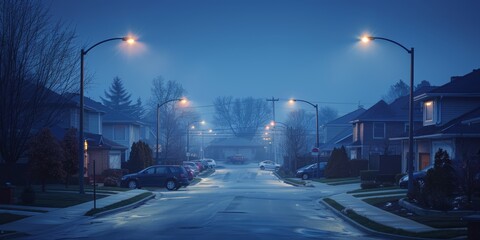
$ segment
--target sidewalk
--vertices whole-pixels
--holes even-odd
[[[66,208],[54,209],[45,213],[36,214],[32,216],[13,222],[2,225],[0,225],[0,230],[22,232],[22,233],[31,234],[63,224],[73,222],[78,220],[91,218],[83,215],[88,211],[93,208],[93,201],[92,201]],[[128,191],[116,194],[103,198],[97,200],[96,203],[97,208],[101,208],[133,197],[149,191],[138,189]],[[4,210],[0,209],[0,212],[10,212],[15,210]],[[16,206],[14,208],[22,208]],[[32,215],[30,214],[22,214],[25,215]]]
[[[350,209],[354,211],[358,214],[380,224],[394,228],[417,233],[438,230],[436,229],[406,218],[401,217],[373,206],[361,200],[367,197],[358,198],[346,193],[346,192],[360,188],[360,184],[353,184],[334,186],[330,186],[330,185],[313,181],[309,181],[314,187],[322,190],[322,192],[327,192],[333,194],[329,198],[334,200],[345,207],[346,209]],[[386,190],[385,193],[391,192],[391,190]],[[337,213],[344,215],[341,211]],[[340,186],[341,191],[337,191]],[[348,217],[344,217],[351,221]],[[335,211],[337,210],[331,208]]]

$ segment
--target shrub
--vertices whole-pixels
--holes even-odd
[[[375,182],[373,181],[368,181],[366,182],[362,182],[361,184],[361,188],[363,189],[367,189],[376,188],[380,186]]]
[[[115,187],[120,185],[120,183],[122,176],[128,173],[128,169],[107,169],[102,172],[103,179],[104,178],[103,183],[104,181],[104,186],[111,186]]]
[[[363,170],[365,171],[360,171],[360,180],[363,181],[375,181],[377,174],[378,176],[379,171],[377,170]]]
[[[456,185],[456,175],[455,170],[447,152],[440,148],[435,155],[434,167],[428,171],[425,179],[425,183],[424,190],[422,193],[424,199],[425,197],[427,206],[434,209],[443,210],[448,210],[452,208],[453,195]]]
[[[350,160],[349,163],[349,173],[350,177],[356,177],[360,176],[360,171],[367,170],[368,168],[368,160],[360,159],[356,159],[354,160]]]
[[[348,177],[349,173],[349,160],[345,149],[343,146],[339,149],[335,148],[332,152],[325,170],[325,176],[328,178],[339,178]]]
[[[375,181],[378,185],[385,186],[393,186],[395,182],[395,175],[393,174],[380,174],[376,176]]]
[[[29,205],[34,203],[35,201],[35,193],[34,189],[30,186],[28,186],[23,189],[23,190],[20,197],[23,204],[25,204]]]
[[[151,148],[143,141],[133,142],[131,149],[129,160],[127,163],[127,168],[128,168],[130,172],[137,172],[145,168],[153,165],[153,161],[152,152]]]

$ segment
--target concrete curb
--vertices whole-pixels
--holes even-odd
[[[152,199],[156,197],[157,194],[152,192],[152,195],[151,195],[140,200],[134,203],[128,205],[113,209],[98,213],[93,215],[93,216],[91,217],[96,218],[108,215],[115,213],[124,211],[132,209],[137,207]],[[160,194],[161,196],[161,193],[157,193]]]
[[[378,237],[382,237],[388,239],[397,239],[401,240],[402,239],[423,240],[430,240],[433,238],[428,238],[412,237],[408,236],[391,234],[387,233],[379,232],[366,227],[357,222],[340,212],[336,209],[331,206],[322,199],[319,199],[319,203],[320,202],[328,208],[338,216],[351,224],[355,227],[367,233]],[[463,238],[454,238],[457,239],[465,239]]]
[[[293,182],[287,180],[281,177],[276,173],[278,172],[273,172],[273,173],[278,179],[287,184],[297,187],[309,187],[311,186],[307,186],[304,184],[300,184]]]

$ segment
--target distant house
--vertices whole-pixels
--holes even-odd
[[[474,156],[478,156],[480,152],[480,68],[470,73],[461,77],[452,77],[450,82],[430,91],[419,95],[415,97],[415,101],[422,106],[422,127],[414,130],[414,150],[415,154],[414,169],[417,170],[433,164],[435,154],[440,147],[449,153],[451,159],[456,160],[460,164],[460,160],[465,160]],[[408,151],[408,139],[404,138],[396,138],[402,141],[403,149],[402,153],[404,163],[406,160],[406,155]]]
[[[342,116],[329,122],[325,124],[324,129],[325,139],[325,143],[320,146],[320,155],[324,157],[329,157],[334,148],[338,148],[342,146],[346,146],[352,143],[352,124],[351,122],[366,111],[363,107],[359,107],[358,109]]]
[[[126,114],[116,111],[98,102],[91,100],[93,99],[86,98],[85,102],[104,112],[102,123],[102,132],[103,136],[116,142],[117,143],[129,147],[121,157],[122,162],[128,161],[129,156],[130,152],[130,148],[134,142],[137,142],[141,140],[148,143],[150,137],[149,132],[149,128],[147,124],[143,122],[136,116],[130,116]]]
[[[393,102],[389,104],[382,100],[378,102],[352,121],[353,127],[352,142],[347,147],[351,159],[365,159],[369,160],[370,169],[378,169],[378,161],[381,155],[395,155],[400,156],[402,152],[402,145],[400,141],[390,141],[391,138],[408,135],[409,123],[409,96],[404,96],[397,99]],[[420,105],[414,105],[413,116],[415,129],[421,127],[422,114]],[[414,97],[422,94],[434,88],[435,87],[424,87],[414,92]]]
[[[253,161],[258,161],[265,160],[264,158],[266,155],[267,150],[265,145],[259,142],[253,140],[249,140],[242,138],[217,138],[212,141],[206,149],[206,157],[215,159],[216,160],[227,160],[229,157],[238,155],[242,156],[248,160]]]

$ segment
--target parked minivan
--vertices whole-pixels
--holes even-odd
[[[183,166],[167,165],[156,165],[149,167],[142,170],[137,173],[129,174],[122,177],[121,182],[121,187],[127,187],[132,189],[146,187],[165,187],[169,190],[177,190],[181,187],[185,187],[189,185],[188,174]]]

